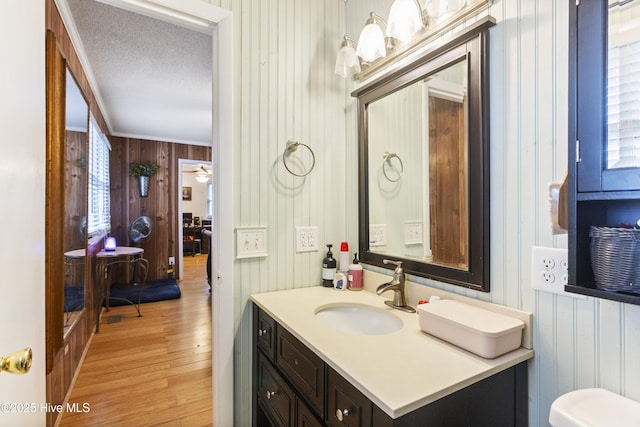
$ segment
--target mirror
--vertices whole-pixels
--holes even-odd
[[[358,97],[359,165],[359,217],[360,225],[359,254],[362,262],[387,268],[382,259],[403,260],[404,272],[484,291],[489,291],[489,211],[488,126],[487,47],[488,29],[495,24],[493,18],[487,17],[458,35],[444,45],[431,49],[411,63],[355,91],[352,95]]]
[[[67,69],[66,73],[65,130],[65,168],[64,243],[64,331],[65,335],[79,317],[85,306],[86,265],[85,261],[88,200],[87,195],[88,182],[87,167],[89,109],[87,102],[83,96],[71,72]]]

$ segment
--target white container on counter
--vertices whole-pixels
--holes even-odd
[[[420,328],[425,332],[480,356],[491,359],[516,349],[521,346],[522,334],[525,325],[521,320],[457,301],[446,299],[418,305],[419,321]]]

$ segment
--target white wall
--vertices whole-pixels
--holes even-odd
[[[206,201],[208,183],[199,183],[195,178],[196,174],[190,173],[182,173],[182,187],[192,187],[192,200],[190,201],[183,200],[182,203],[183,208],[182,211],[192,213],[194,217],[200,217],[201,220],[206,218]]]
[[[0,356],[6,356],[20,349],[31,347],[33,351],[33,364],[29,373],[22,375],[0,374],[0,403],[5,404],[31,404],[35,406],[15,406],[12,413],[4,405],[0,411],[0,425],[40,426],[45,424],[45,412],[40,410],[40,404],[46,403],[45,348],[45,257],[44,249],[45,227],[45,175],[46,171],[45,142],[45,2],[3,2],[0,17],[0,52],[4,59],[0,64],[0,127],[2,131],[0,165],[0,198],[5,206],[0,211],[0,268],[2,272],[0,283],[0,322],[2,329],[0,336]]]
[[[438,287],[534,313],[534,341],[535,357],[529,364],[529,417],[531,426],[548,426],[548,413],[551,403],[557,396],[573,389],[600,386],[640,401],[640,307],[592,298],[581,300],[532,290],[530,277],[531,249],[533,245],[567,247],[566,236],[554,237],[550,232],[547,184],[562,180],[567,162],[567,95],[568,3],[554,0],[495,0],[487,13],[497,19],[497,25],[490,30],[491,169],[491,293],[485,294],[444,285]],[[349,0],[347,4],[347,34],[356,38],[371,10],[386,16],[393,0]],[[356,120],[352,107],[347,107],[348,144],[353,146]],[[356,176],[349,175],[348,181],[355,183]]]
[[[236,402],[250,402],[250,337],[247,297],[252,293],[318,284],[322,252],[299,254],[294,253],[294,227],[302,225],[318,225],[321,243],[337,243],[346,238],[355,246],[357,239],[357,149],[355,103],[348,94],[357,86],[333,75],[333,62],[343,33],[356,38],[371,10],[386,16],[393,0],[276,0],[268,1],[234,0],[204,0],[233,11],[236,45],[234,98],[235,136],[236,226],[263,225],[268,226],[268,257],[236,262]],[[567,4],[553,0],[494,0],[488,12],[497,19],[497,26],[491,29],[491,293],[487,294],[431,283],[447,290],[533,312],[535,357],[529,364],[529,414],[531,426],[546,426],[550,404],[558,395],[575,388],[602,386],[640,401],[640,307],[595,299],[581,300],[534,291],[530,287],[531,247],[535,245],[567,247],[566,237],[552,237],[548,218],[547,185],[562,178],[567,160]],[[278,160],[289,137],[312,145],[317,157],[316,169],[306,180],[290,176]],[[248,415],[245,404],[236,407],[236,423],[248,426]]]
[[[236,404],[235,425],[250,425],[250,414],[246,406],[251,400],[251,352],[250,305],[247,300],[251,293],[316,285],[320,283],[323,251],[295,254],[295,226],[318,226],[320,248],[326,243],[337,245],[346,238],[355,247],[357,240],[356,217],[348,225],[346,209],[357,210],[356,200],[345,204],[345,188],[352,184],[344,181],[348,150],[356,150],[346,145],[344,104],[345,82],[333,74],[335,58],[344,27],[344,2],[335,0],[204,0],[233,12],[235,52],[234,75],[234,156],[235,226],[267,226],[268,257],[236,261],[235,282],[236,341],[235,346],[235,398]],[[287,172],[280,160],[288,139],[294,139],[309,145],[315,153],[316,161],[315,169],[305,178],[294,177]],[[353,162],[349,166],[355,169],[357,164]]]

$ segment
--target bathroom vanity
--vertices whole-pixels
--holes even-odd
[[[253,424],[257,426],[412,426],[425,425],[468,426],[527,426],[527,360],[533,357],[533,350],[521,347],[496,359],[484,359],[420,331],[417,314],[400,312],[384,305],[385,298],[366,292],[339,292],[329,288],[313,287],[253,295],[254,352],[253,357]],[[366,322],[371,326],[377,321],[375,311],[382,314],[381,321],[387,324],[389,314],[401,321],[397,330],[376,335],[376,327],[367,329],[345,323],[345,328],[325,322],[317,312],[339,306],[349,306],[371,310],[374,317]]]

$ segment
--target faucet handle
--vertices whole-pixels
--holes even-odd
[[[404,273],[403,272],[402,265],[402,261],[397,261],[393,260],[383,259],[383,263],[386,264],[392,264],[396,265],[395,273],[398,274]]]

